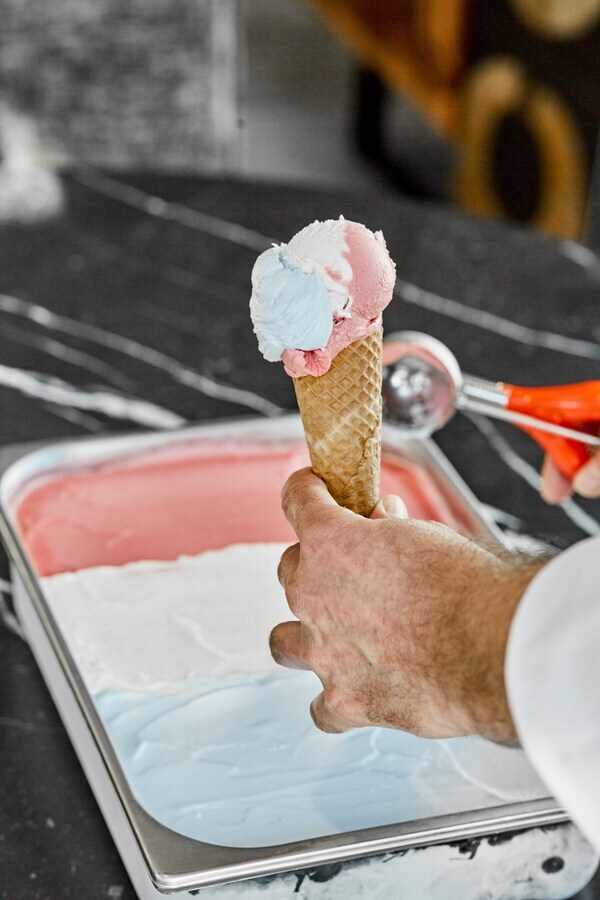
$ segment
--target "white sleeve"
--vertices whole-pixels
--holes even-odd
[[[595,537],[577,544],[548,563],[532,581],[520,603],[511,627],[506,655],[505,676],[509,703],[518,735],[524,750],[551,792],[596,847],[600,851],[600,537]]]

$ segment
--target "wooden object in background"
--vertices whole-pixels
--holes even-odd
[[[600,16],[600,0],[510,0],[512,8],[517,18],[533,32],[537,33],[551,40],[572,39],[583,35],[596,25]]]
[[[311,0],[325,17],[334,31],[353,48],[364,68],[374,70],[390,88],[406,94],[421,107],[440,131],[451,135],[456,127],[458,108],[457,86],[460,82],[464,62],[465,18],[465,0]]]
[[[472,0],[467,73],[462,93],[459,156],[454,193],[459,204],[474,212],[505,217],[544,229],[555,235],[576,239],[581,238],[592,165],[600,124],[600,0]]]
[[[576,122],[560,93],[532,80],[520,63],[509,57],[493,57],[479,64],[468,76],[463,94],[463,120],[460,162],[456,177],[456,194],[462,206],[476,213],[511,218],[536,226],[556,235],[578,237],[581,231],[589,176],[585,147]]]
[[[507,218],[544,229],[553,234],[577,239],[581,236],[592,163],[600,125],[600,0],[313,0],[339,35],[353,46],[363,66],[372,70],[386,87],[402,92],[417,103],[440,132],[455,139],[458,150],[452,194],[460,206],[477,213]],[[389,155],[379,148],[379,158],[385,163]],[[374,129],[373,114],[367,127]],[[404,184],[412,183],[403,172]]]

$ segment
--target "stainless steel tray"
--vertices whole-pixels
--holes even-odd
[[[198,426],[175,432],[74,441],[47,446],[21,456],[0,474],[0,532],[11,558],[17,611],[26,629],[33,650],[128,870],[141,895],[140,886],[148,876],[155,888],[164,893],[184,892],[206,886],[357,858],[402,849],[567,821],[567,816],[551,798],[385,826],[270,847],[241,849],[218,846],[186,838],[157,823],[138,803],[123,772],[91,698],[47,604],[38,579],[16,529],[11,509],[15,497],[33,480],[122,460],[163,448],[185,447],[188,443],[238,437],[269,442],[302,438],[302,428],[297,415],[271,420],[243,420]],[[501,533],[482,516],[477,500],[434,443],[410,441],[400,437],[391,426],[384,426],[384,452],[417,463],[431,472],[450,497],[459,502],[474,534],[501,542]]]

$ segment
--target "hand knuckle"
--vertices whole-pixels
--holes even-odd
[[[310,712],[313,722],[318,729],[326,733],[340,733],[340,728],[335,725],[327,714],[327,710],[321,694],[311,705]]]
[[[302,621],[312,621],[313,615],[315,608],[315,585],[311,576],[306,574],[306,569],[300,566],[285,579],[284,590],[288,606],[294,616]]]
[[[353,711],[354,703],[352,698],[346,690],[336,686],[325,688],[324,695],[324,700],[327,708],[337,715],[345,718],[351,716]]]
[[[330,721],[325,718],[321,718],[320,716],[313,713],[312,715],[313,721],[316,727],[321,731],[328,734],[340,734],[340,729],[334,726]]]
[[[293,544],[285,549],[281,556],[277,571],[277,574],[280,584],[284,587],[297,566],[299,548],[299,544]]]
[[[310,714],[313,722],[317,729],[322,731],[327,732],[327,729],[324,722],[320,709],[313,703],[310,707]]]
[[[278,566],[277,572],[277,576],[281,586],[285,588],[287,579],[286,571],[287,567],[285,553],[281,559]]]
[[[278,625],[273,628],[269,637],[269,646],[271,654],[274,660],[279,663],[284,658],[284,636],[282,628]]]
[[[282,491],[281,500],[281,506],[284,513],[287,517],[292,505],[295,496],[294,491],[288,480]]]
[[[314,640],[309,638],[303,643],[303,657],[308,667],[314,671],[321,671],[319,650]]]
[[[284,485],[281,496],[281,502],[283,510],[286,514],[291,511],[296,511],[304,506],[310,497],[310,491],[304,481],[304,476],[307,470],[301,470],[292,475]]]
[[[306,599],[306,595],[301,584],[297,578],[290,578],[285,585],[285,593],[287,602],[290,610],[298,619],[302,619],[307,606]]]

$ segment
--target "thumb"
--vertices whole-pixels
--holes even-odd
[[[389,495],[379,500],[370,516],[371,519],[399,518],[404,519],[408,518],[408,512],[405,504],[399,496],[395,495]]]
[[[329,492],[324,482],[314,474],[312,470],[307,467],[292,474],[288,479],[282,490],[282,506],[284,514],[301,542],[309,532],[319,527],[334,523],[345,517],[353,518],[354,514],[338,505]]]

